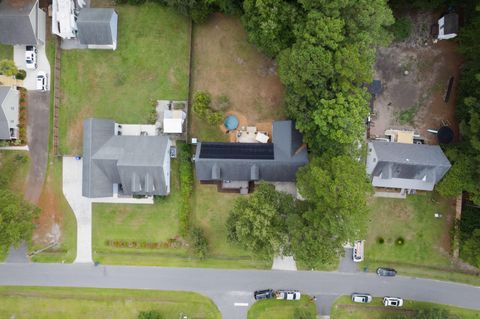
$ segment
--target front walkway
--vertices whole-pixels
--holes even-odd
[[[99,203],[135,204],[154,204],[153,197],[139,199],[128,197],[118,197],[98,198],[92,199],[82,196],[82,182],[83,160],[72,157],[63,157],[63,192],[67,201],[74,212],[77,222],[77,255],[74,263],[93,263],[92,252],[92,203]]]

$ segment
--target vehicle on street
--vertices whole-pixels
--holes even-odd
[[[254,292],[254,296],[255,300],[257,300],[270,299],[274,297],[274,291],[271,289],[266,289],[262,290],[258,290]]]
[[[353,293],[351,296],[353,302],[362,303],[369,303],[372,301],[372,297],[370,294],[362,293]]]
[[[382,276],[388,276],[392,277],[396,275],[397,274],[396,270],[391,268],[379,267],[376,271],[377,275]]]
[[[29,69],[36,69],[37,67],[37,52],[38,52],[35,46],[26,46],[25,54],[26,68]]]
[[[358,240],[354,242],[353,249],[353,261],[355,262],[359,262],[363,261],[364,257],[364,240]]]
[[[289,300],[300,300],[301,296],[301,294],[299,291],[295,290],[279,290],[275,292],[276,299]]]
[[[383,302],[384,306],[389,307],[402,307],[403,303],[403,299],[402,298],[394,297],[390,297],[386,296],[383,298]]]
[[[36,89],[38,90],[45,91],[47,90],[48,80],[47,75],[45,72],[41,71],[39,71],[37,75],[36,82]]]

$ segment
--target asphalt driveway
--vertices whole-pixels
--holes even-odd
[[[28,91],[28,115],[27,134],[28,144],[30,151],[31,165],[27,180],[27,186],[25,194],[25,199],[33,203],[38,203],[45,179],[46,169],[48,157],[48,144],[49,130],[50,92],[32,91]]]

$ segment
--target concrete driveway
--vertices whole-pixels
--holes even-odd
[[[25,54],[25,46],[19,45],[14,45],[14,61],[18,68],[26,71],[27,75],[23,82],[24,87],[28,90],[36,90],[36,77],[39,71],[44,71],[47,75],[48,82],[50,82],[50,65],[46,55],[45,46],[41,45],[37,46],[38,53],[37,54],[37,69],[32,70],[26,68]],[[50,84],[47,85],[48,90],[50,90]]]
[[[253,291],[262,288],[283,289],[288,288],[297,289],[306,294],[317,297],[317,308],[324,314],[328,314],[330,310],[329,306],[335,297],[341,295],[348,295],[356,291],[366,292],[378,297],[390,295],[397,296],[407,299],[452,305],[480,310],[480,288],[470,285],[434,280],[400,276],[391,278],[380,277],[375,274],[362,272],[352,273],[306,271],[291,272],[258,270],[228,270],[218,269],[118,266],[96,266],[85,264],[49,264],[32,263],[28,264],[0,264],[0,285],[56,286],[147,289],[185,291],[194,291],[209,297],[216,303],[225,319],[245,319],[249,308],[253,303]]]
[[[28,113],[27,136],[31,160],[31,165],[27,180],[27,187],[25,193],[25,199],[33,203],[37,203],[41,193],[45,179],[45,174],[48,157],[48,145],[50,112],[50,96],[49,92],[32,91],[28,91]]]

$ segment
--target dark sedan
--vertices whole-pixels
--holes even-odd
[[[378,269],[377,267],[376,273],[380,276],[388,276],[392,277],[396,275],[397,273],[397,271],[396,270],[391,268],[379,267]]]
[[[257,300],[270,299],[274,297],[274,293],[272,289],[266,289],[262,290],[258,290],[254,292],[254,296],[255,300]]]

